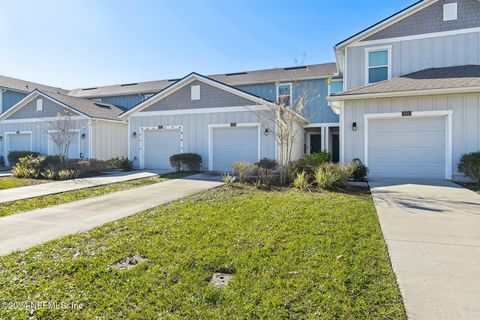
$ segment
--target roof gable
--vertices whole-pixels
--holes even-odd
[[[198,84],[200,83],[224,92],[237,97],[236,101],[240,102],[240,106],[249,104],[244,101],[250,101],[249,105],[258,104],[264,105],[265,104],[272,104],[272,102],[260,97],[251,94],[209,78],[196,73],[191,73],[148,99],[138,104],[138,105],[121,115],[122,119],[155,105],[162,106],[162,103],[158,103],[164,99],[190,84],[194,82]],[[172,108],[165,102],[163,105],[165,107]],[[236,99],[230,99],[230,101],[234,101]],[[181,94],[184,96],[185,92]]]

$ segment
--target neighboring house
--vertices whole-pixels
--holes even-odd
[[[129,158],[133,160],[135,165],[143,169],[170,169],[169,157],[178,153],[199,153],[203,160],[203,169],[223,172],[231,170],[233,161],[245,161],[254,163],[265,157],[272,159],[277,159],[278,145],[273,133],[275,126],[270,115],[279,106],[268,100],[198,74],[193,73],[178,81],[121,115],[122,120],[128,120]],[[304,155],[303,131],[301,127],[305,121],[299,116],[299,129],[302,133],[293,147],[292,159],[297,159]]]
[[[335,46],[337,63],[344,80],[344,92],[330,97],[330,104],[340,116],[341,130],[341,162],[347,162],[355,158],[361,159],[370,169],[370,177],[400,177],[458,179],[464,178],[458,171],[458,163],[463,154],[480,150],[480,0],[447,1],[424,0],[341,42]]]
[[[33,91],[36,89],[44,91],[55,92],[64,94],[68,94],[68,90],[47,86],[40,84],[32,82],[26,81],[4,76],[0,76],[0,114],[7,111],[7,110],[20,101]]]
[[[337,76],[337,67],[335,63],[312,65],[241,72],[211,75],[207,77],[222,83],[274,102],[281,96],[292,96],[293,101],[302,96],[306,96],[307,102],[304,114],[310,123],[305,129],[305,134],[303,138],[305,142],[304,150],[305,154],[326,150],[331,152],[335,161],[339,161],[339,118],[328,105],[327,100],[328,93],[339,92],[343,90],[343,80]],[[70,91],[68,95],[110,103],[129,109],[144,101],[160,91],[179,81],[180,79],[165,80],[78,89]]]
[[[48,155],[57,154],[56,147],[51,138],[52,132],[50,124],[56,121],[58,115],[67,116],[74,121],[74,137],[69,149],[69,158],[75,159],[92,158],[105,160],[115,157],[127,155],[127,123],[122,121],[118,117],[125,109],[109,104],[101,103],[86,99],[77,98],[54,92],[42,91],[36,89],[0,116],[0,153],[6,161],[10,151],[33,151]]]

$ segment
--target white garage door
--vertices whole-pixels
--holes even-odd
[[[144,169],[172,169],[169,159],[171,155],[181,153],[181,133],[179,129],[168,129],[164,130],[146,130],[143,135],[144,143]]]
[[[31,143],[31,133],[20,133],[16,134],[8,134],[7,136],[6,151],[6,156],[8,156],[9,152],[14,151],[31,151],[32,146]]]
[[[370,171],[369,176],[374,177],[428,178],[434,178],[445,179],[445,117],[425,118],[405,118],[396,119],[370,119],[368,125],[368,164]]]
[[[80,157],[79,133],[77,132],[72,132],[70,138],[70,143],[68,147],[68,151],[67,155],[68,159],[79,159]],[[50,138],[49,145],[49,149],[48,151],[49,155],[58,155],[59,153],[57,144],[56,144],[52,138]],[[54,133],[50,133],[50,135],[56,134]]]
[[[212,139],[212,162],[213,160],[212,167],[213,171],[217,171],[228,172],[232,170],[232,163],[235,161],[246,161],[252,163],[258,162],[258,127],[230,127],[226,128],[213,128]]]

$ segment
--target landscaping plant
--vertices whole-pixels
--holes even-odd
[[[322,165],[331,161],[331,154],[327,152],[319,152],[317,153],[313,153],[293,162],[291,168],[291,170],[294,175],[298,173],[305,172],[307,176],[314,176],[316,169]]]
[[[194,171],[192,172],[200,171],[202,162],[202,158],[199,154],[193,153],[183,153],[179,154],[175,154],[170,157],[170,163],[173,168],[178,172],[185,171]]]
[[[259,161],[259,162],[255,163],[256,166],[258,171],[259,177],[262,182],[266,184],[271,184],[276,171],[278,168],[278,161],[272,159],[264,158]]]
[[[28,151],[10,151],[7,157],[10,166],[14,166],[18,163],[21,158],[24,158],[28,156],[40,156],[40,153],[36,152]]]
[[[458,167],[459,171],[463,173],[469,177],[478,185],[480,185],[480,152],[472,152],[474,153],[464,154],[461,159]]]
[[[310,187],[310,183],[309,183],[307,174],[304,171],[301,172],[296,174],[296,175],[293,182],[294,187],[302,191],[303,191],[309,188]]]
[[[232,166],[234,174],[238,175],[239,181],[241,183],[245,182],[248,177],[249,173],[252,168],[252,164],[245,161],[237,161],[232,164]]]
[[[354,168],[352,165],[345,165],[329,163],[325,163],[316,169],[315,174],[315,181],[318,187],[322,189],[331,189],[339,187],[345,186],[347,182],[349,177],[352,175]]]
[[[223,175],[222,176],[222,180],[225,184],[229,185],[234,183],[236,179],[236,177],[229,174],[225,174]]]
[[[352,160],[352,166],[354,167],[353,171],[352,176],[353,181],[363,181],[365,180],[367,176],[369,171],[368,167],[365,166],[360,159],[357,158]]]

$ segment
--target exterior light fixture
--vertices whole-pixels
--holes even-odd
[[[269,129],[267,128],[265,128],[264,133],[266,135],[270,134],[269,133]]]
[[[79,155],[80,159],[84,159],[84,154],[83,153],[79,153],[81,154]]]
[[[85,139],[86,135],[87,134],[83,133],[81,135],[81,139]]]
[[[352,126],[352,130],[355,131],[357,131],[358,127],[357,129],[357,123],[355,122],[353,122]]]
[[[137,137],[137,133],[135,132],[133,132],[132,137],[135,138]]]
[[[0,141],[3,141],[3,136],[0,136]]]

